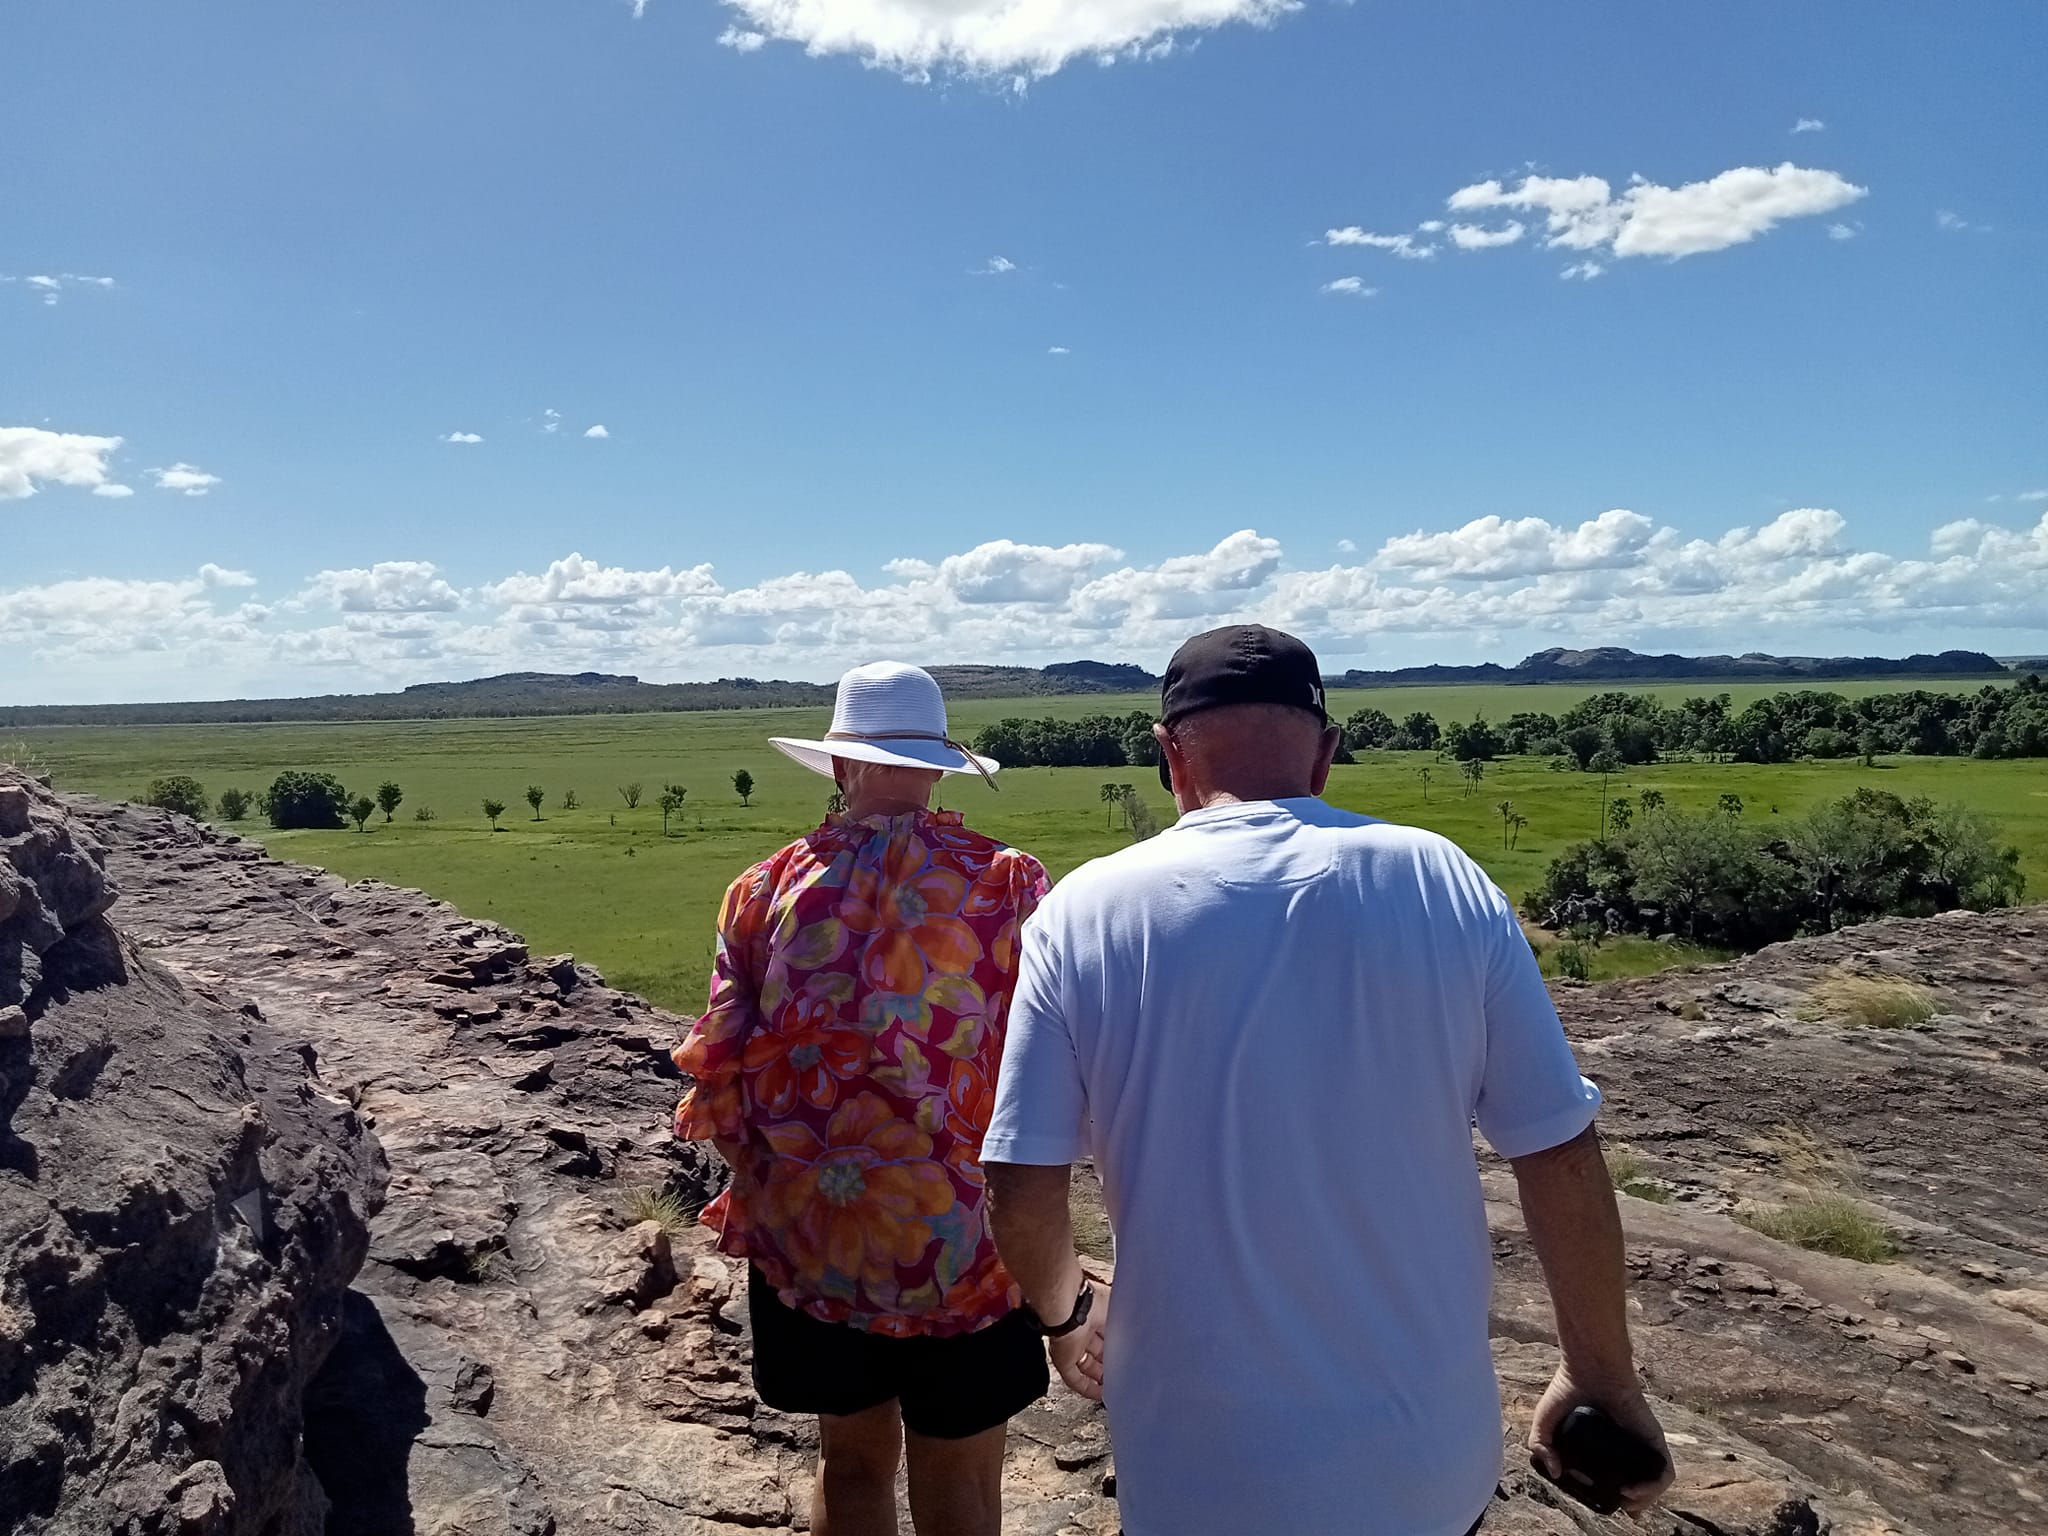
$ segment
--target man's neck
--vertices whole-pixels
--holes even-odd
[[[1313,797],[1306,785],[1282,788],[1272,793],[1256,792],[1250,789],[1231,790],[1218,788],[1197,790],[1197,809],[1208,809],[1237,804]]]

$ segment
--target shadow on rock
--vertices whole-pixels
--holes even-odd
[[[414,1443],[430,1422],[426,1386],[392,1338],[373,1302],[354,1289],[343,1297],[340,1339],[324,1368],[307,1389],[304,1453],[331,1501],[326,1536],[385,1536],[414,1529],[408,1469]]]

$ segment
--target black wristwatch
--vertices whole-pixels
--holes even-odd
[[[1075,1332],[1086,1324],[1090,1317],[1096,1296],[1092,1281],[1085,1277],[1077,1294],[1072,1312],[1066,1320],[1056,1325],[1046,1325],[1042,1319],[1038,1320],[1041,1333],[1048,1338],[1060,1338]]]

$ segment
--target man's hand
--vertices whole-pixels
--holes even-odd
[[[1098,1280],[1095,1285],[1095,1299],[1087,1322],[1071,1334],[1046,1340],[1052,1365],[1066,1384],[1080,1396],[1098,1402],[1102,1401],[1105,1372],[1106,1332],[1111,1300],[1111,1286]]]
[[[1659,1479],[1622,1489],[1623,1510],[1634,1515],[1647,1511],[1672,1483],[1676,1474],[1664,1432],[1639,1387],[1632,1380],[1611,1390],[1595,1391],[1573,1379],[1568,1367],[1560,1367],[1538,1405],[1527,1446],[1540,1471],[1553,1480],[1563,1482],[1570,1478],[1557,1453],[1553,1439],[1566,1417],[1580,1406],[1592,1406],[1607,1414],[1619,1426],[1653,1446],[1664,1456],[1664,1469]]]

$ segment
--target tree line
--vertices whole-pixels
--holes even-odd
[[[1672,754],[1764,764],[1898,754],[2003,758],[2048,756],[2048,688],[2031,672],[2009,686],[1987,686],[1972,694],[1914,690],[1852,698],[1825,690],[1794,690],[1762,697],[1735,711],[1729,695],[1692,696],[1670,706],[1646,692],[1615,691],[1593,694],[1560,715],[1523,711],[1496,723],[1482,717],[1441,723],[1426,711],[1413,711],[1398,721],[1380,708],[1361,708],[1344,722],[1345,744],[1353,750],[1428,750],[1458,762],[1524,754],[1555,758],[1581,769],[1599,769],[1604,755],[1615,766],[1644,764]]]

